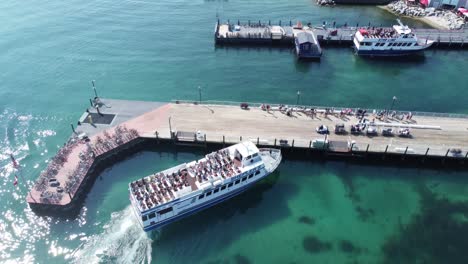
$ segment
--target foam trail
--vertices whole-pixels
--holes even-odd
[[[104,226],[104,231],[100,234],[94,235],[87,240],[78,250],[74,252],[72,257],[74,263],[151,263],[151,245],[152,241],[142,229],[135,217],[131,207],[129,206],[121,212],[113,213],[110,222]]]

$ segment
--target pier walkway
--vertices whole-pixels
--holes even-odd
[[[263,23],[260,21],[253,23],[249,22],[246,24],[237,23],[239,24],[225,23],[216,23],[215,30],[215,43],[221,45],[294,45],[294,27],[291,21],[286,25],[282,24],[274,25],[271,22]],[[322,46],[338,45],[339,46],[352,46],[352,41],[354,33],[360,28],[370,28],[379,26],[363,25],[358,24],[354,26],[349,25],[322,27],[324,26],[314,26],[309,23],[304,29],[313,33],[317,38]],[[412,31],[420,38],[436,41],[430,48],[464,49],[468,48],[468,30],[464,29],[458,30],[446,30],[432,29],[412,28]],[[282,32],[281,37],[274,35],[278,30]]]
[[[445,114],[413,112],[413,119],[388,118],[382,121],[375,120],[374,124],[377,128],[378,135],[368,137],[365,133],[358,135],[349,134],[337,135],[333,131],[336,124],[343,124],[348,132],[351,125],[355,125],[360,119],[354,115],[340,115],[341,108],[329,108],[313,106],[295,106],[289,115],[284,111],[280,111],[278,105],[270,105],[270,111],[260,110],[260,104],[249,103],[249,109],[241,109],[240,103],[220,102],[206,102],[200,103],[176,101],[172,103],[163,103],[102,99],[102,104],[98,114],[96,108],[91,108],[80,117],[80,123],[68,142],[51,161],[27,196],[28,203],[33,207],[44,205],[65,206],[74,201],[79,189],[87,179],[89,170],[103,157],[113,152],[118,152],[119,148],[136,140],[164,140],[177,143],[176,132],[182,132],[188,135],[198,132],[203,137],[192,139],[203,143],[232,144],[242,141],[249,140],[259,145],[286,148],[296,148],[354,155],[365,153],[392,153],[396,155],[416,155],[466,160],[468,153],[468,116],[460,114]],[[402,128],[408,126],[411,130],[412,137],[408,138],[382,136],[381,132],[384,127]],[[320,125],[327,125],[331,130],[328,136],[318,134],[315,130]],[[109,116],[102,124],[96,117],[90,124],[89,115]],[[319,147],[313,144],[314,140],[326,140],[330,144]],[[365,118],[370,121],[375,118],[372,109],[368,109]],[[312,108],[316,109],[317,114],[312,116],[308,110]],[[85,133],[89,140],[82,139]],[[396,116],[403,115],[399,111]]]

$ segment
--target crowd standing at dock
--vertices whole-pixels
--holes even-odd
[[[92,143],[88,137],[73,133],[71,137],[57,153],[51,161],[48,166],[40,175],[34,187],[35,190],[40,193],[40,198],[42,202],[47,202],[53,204],[59,204],[65,192],[72,197],[75,194],[84,178],[86,176],[96,157],[128,142],[138,137],[138,132],[133,129],[128,129],[123,125],[116,127],[112,135],[107,131],[103,131],[103,137],[97,136],[96,140]],[[67,162],[69,162],[69,155],[79,147],[78,160],[76,167],[66,174],[65,182],[59,180],[59,173]]]

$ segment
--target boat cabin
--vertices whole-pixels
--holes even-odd
[[[313,49],[315,42],[312,33],[308,32],[299,32],[296,36],[296,41],[300,52],[309,52]]]
[[[260,151],[258,149],[253,143],[249,142],[245,142],[245,143],[237,145],[237,146],[234,152],[234,159],[239,163],[240,167],[244,167],[252,164],[258,161],[261,161],[261,157],[260,157],[258,152]]]

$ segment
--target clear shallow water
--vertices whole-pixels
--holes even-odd
[[[327,21],[393,24],[393,17],[373,7],[349,7],[319,8],[311,1],[120,1],[30,1],[26,3],[6,0],[0,3],[2,14],[0,66],[0,206],[0,262],[62,263],[67,262],[128,262],[150,261],[162,263],[263,263],[301,263],[313,261],[320,263],[414,263],[418,258],[436,262],[466,263],[467,256],[461,249],[466,243],[467,188],[466,173],[358,166],[341,163],[330,163],[285,161],[278,172],[243,195],[221,205],[170,226],[159,233],[148,237],[137,228],[129,211],[126,187],[129,181],[197,157],[203,153],[143,152],[109,169],[96,182],[79,217],[68,221],[38,217],[29,211],[24,201],[26,190],[25,182],[30,185],[70,133],[69,124],[78,118],[92,95],[89,81],[95,78],[101,97],[148,100],[197,99],[197,86],[202,86],[203,99],[295,103],[297,90],[302,91],[301,102],[307,104],[377,107],[388,107],[394,94],[398,97],[397,108],[412,110],[467,113],[466,99],[468,94],[463,79],[467,68],[466,53],[454,51],[428,51],[424,60],[387,62],[358,59],[346,48],[326,49],[321,63],[298,63],[289,49],[249,48],[214,48],[212,35],[217,14],[225,19],[280,20]],[[10,152],[21,162],[21,170],[15,173],[9,159]],[[13,188],[14,173],[19,176],[20,186]]]

